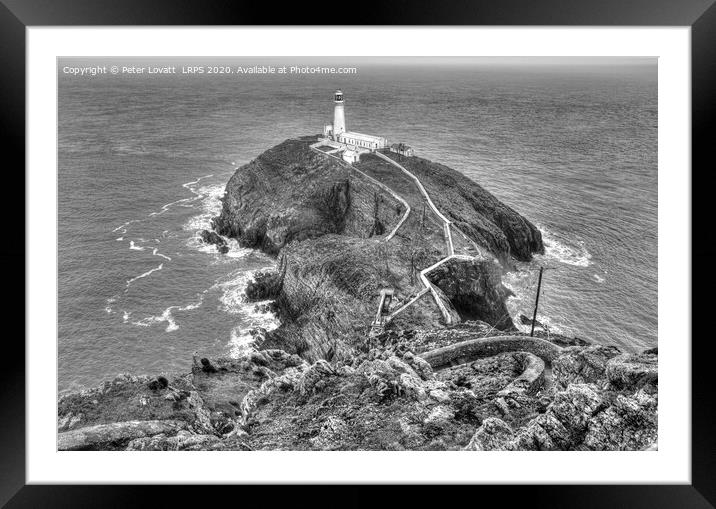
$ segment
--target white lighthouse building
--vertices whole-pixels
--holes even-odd
[[[343,94],[341,90],[337,90],[334,94],[334,100],[335,104],[334,111],[333,132],[334,136],[338,136],[346,132],[345,123],[345,116]]]
[[[389,145],[386,138],[346,130],[344,100],[344,96],[341,90],[337,90],[334,94],[334,115],[333,124],[325,125],[323,133],[326,141],[330,141],[331,146],[342,149],[342,155],[343,159],[349,162],[356,162],[359,158],[361,154],[385,148]]]

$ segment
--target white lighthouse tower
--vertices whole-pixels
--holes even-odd
[[[337,89],[334,93],[334,117],[333,124],[324,125],[323,136],[310,147],[333,156],[340,154],[345,161],[351,164],[359,161],[361,155],[383,149],[388,148],[388,142],[386,138],[346,130],[343,92]]]
[[[333,132],[334,140],[338,140],[341,134],[346,132],[343,94],[341,90],[337,90],[334,94],[334,98],[335,106],[334,111]]]

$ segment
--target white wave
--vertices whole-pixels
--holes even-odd
[[[192,189],[190,190],[201,196],[201,212],[197,215],[189,219],[183,226],[183,230],[196,230],[209,229],[211,226],[211,219],[220,213],[222,205],[220,199],[223,195],[225,191],[225,184],[217,184],[215,185],[201,187],[197,190]]]
[[[216,283],[208,290],[213,290],[217,289],[221,291],[219,298],[221,305],[220,309],[228,314],[251,316],[252,310],[256,304],[266,304],[268,301],[262,303],[252,302],[248,302],[245,294],[245,290],[248,284],[257,272],[263,272],[273,270],[274,266],[268,266],[253,270],[245,270],[241,269],[233,271],[227,275],[225,280]]]
[[[229,344],[229,356],[236,359],[244,356],[252,349],[251,344],[254,340],[253,336],[247,331],[250,330],[242,326],[237,326],[231,330]]]
[[[134,241],[130,241],[130,245],[129,248],[130,250],[134,250],[143,251],[145,248],[142,246],[140,246],[136,245]]]
[[[273,330],[280,325],[278,318],[265,308],[272,301],[250,302],[246,299],[245,290],[247,285],[257,272],[262,271],[273,270],[273,265],[250,271],[241,270],[233,271],[226,280],[217,283],[210,288],[222,291],[219,297],[220,309],[232,315],[240,316],[242,323],[231,331],[229,346],[231,356],[235,358],[245,354],[253,340],[250,330],[258,327],[268,330]]]
[[[603,283],[605,280],[605,278],[597,274],[595,274],[594,273],[593,278],[597,283]]]
[[[120,237],[115,240],[117,241],[123,241],[124,239],[124,237]]]
[[[154,272],[161,270],[162,270],[163,266],[163,263],[160,263],[160,265],[146,272],[128,280],[127,279],[126,287],[129,288],[129,287],[133,282],[137,280],[148,276]]]
[[[161,315],[157,315],[149,316],[140,320],[131,322],[132,325],[144,327],[150,327],[151,325],[167,322],[166,332],[178,331],[179,327],[173,314],[174,311],[186,311],[196,309],[202,305],[205,292],[203,292],[199,297],[198,301],[189,304],[184,306],[170,306],[163,311]]]
[[[158,248],[153,248],[152,254],[155,256],[158,256],[163,258],[169,261],[171,261],[171,257],[165,255],[158,252]]]
[[[279,320],[270,312],[259,311],[258,307],[270,303],[270,301],[263,301],[265,302],[255,303],[251,308],[246,310],[244,318],[246,323],[233,328],[230,335],[229,345],[230,356],[234,358],[239,358],[252,348],[250,344],[254,342],[254,337],[250,331],[256,328],[262,328],[268,331],[276,329],[280,324]]]
[[[131,224],[132,224],[139,221],[137,220],[131,220],[124,223],[112,230],[113,233],[121,230],[122,235],[127,233],[127,227]]]
[[[222,310],[230,314],[240,314],[245,310],[247,302],[245,294],[245,290],[248,283],[253,277],[254,271],[236,271],[231,274],[239,273],[230,280],[215,284],[212,288],[218,288],[222,292],[219,298]]]
[[[586,248],[583,241],[579,240],[574,241],[554,233],[547,229],[541,228],[543,239],[545,246],[545,256],[551,258],[556,259],[558,262],[574,266],[586,267],[592,264],[591,260],[592,256]]]
[[[190,186],[194,185],[198,183],[202,180],[208,178],[213,177],[213,174],[210,174],[197,178],[197,180],[189,182],[182,184],[182,188],[183,187],[187,189],[190,189]]]
[[[241,259],[252,253],[254,250],[250,248],[242,248],[236,239],[225,238],[229,247],[229,251],[223,255],[225,258],[234,259]]]
[[[238,259],[242,259],[255,251],[250,248],[242,248],[236,239],[222,237],[226,241],[229,248],[229,251],[223,254],[219,253],[215,245],[209,244],[202,241],[197,232],[195,236],[191,238],[187,241],[187,246],[204,253],[215,255],[214,263],[232,263]]]
[[[200,196],[195,196],[191,197],[185,198],[163,205],[160,210],[153,212],[148,215],[150,217],[157,216],[163,214],[169,210],[173,206],[181,203],[190,202],[197,200]]]

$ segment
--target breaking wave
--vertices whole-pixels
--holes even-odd
[[[586,248],[583,240],[572,240],[544,228],[540,228],[542,234],[545,247],[545,257],[553,259],[564,264],[581,267],[587,267],[592,264],[591,260],[592,256]]]
[[[201,197],[201,212],[197,215],[189,219],[183,226],[183,230],[196,230],[209,229],[211,226],[211,219],[220,213],[222,205],[220,199],[224,195],[225,187],[224,183],[214,185],[200,187],[197,191],[189,187],[190,191]]]
[[[246,287],[257,272],[271,270],[272,265],[254,270],[237,270],[229,274],[225,280],[217,283],[212,287],[220,291],[219,300],[221,309],[228,314],[240,316],[242,323],[231,330],[229,342],[230,355],[237,357],[245,353],[254,339],[250,332],[254,328],[262,328],[266,330],[273,330],[280,325],[278,318],[265,308],[272,301],[249,302],[246,297],[245,292]]]

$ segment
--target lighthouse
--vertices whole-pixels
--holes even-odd
[[[387,138],[350,131],[346,131],[345,121],[344,98],[342,90],[336,90],[333,95],[334,101],[334,115],[333,124],[324,125],[323,136],[312,148],[316,148],[327,145],[333,151],[328,154],[340,153],[343,159],[351,164],[358,161],[361,155],[388,147],[388,143]]]
[[[334,110],[333,133],[334,139],[338,139],[340,135],[346,131],[345,124],[345,120],[344,103],[343,94],[341,90],[337,90],[334,94],[334,99],[335,105]]]

